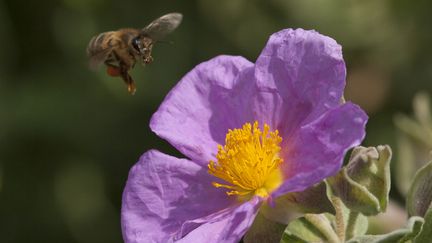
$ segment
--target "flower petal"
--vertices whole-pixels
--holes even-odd
[[[200,64],[182,78],[182,80],[172,89],[150,121],[150,128],[159,136],[167,140],[176,148],[185,155],[192,160],[205,165],[211,160],[215,158],[218,143],[223,143],[231,123],[239,123],[235,121],[236,117],[241,117],[233,106],[237,106],[230,99],[230,91],[235,85],[237,77],[241,71],[254,65],[242,57],[226,56],[219,56],[206,62]]]
[[[337,172],[341,167],[345,153],[351,148],[360,144],[365,135],[365,125],[367,121],[367,116],[361,108],[349,102],[327,112],[315,121],[300,128],[294,136],[285,140],[282,146],[283,148],[282,155],[284,159],[283,169],[284,173],[287,178],[280,188],[276,190],[273,196],[277,197],[288,192],[297,191],[301,191],[312,185]]]
[[[278,120],[270,122],[283,134],[290,134],[301,125],[311,122],[328,110],[339,105],[345,84],[346,71],[341,48],[335,41],[314,31],[306,31],[302,29],[285,29],[272,35],[256,62],[255,76],[258,87],[262,91],[266,90],[270,93],[278,93],[280,99],[277,103],[274,96],[267,99],[269,104],[263,112],[280,114]]]
[[[191,242],[195,242],[199,243],[204,242],[219,242],[234,243],[239,242],[249,228],[252,224],[258,212],[259,207],[261,204],[261,200],[256,197],[251,200],[244,203],[236,207],[232,207],[221,215],[217,215],[213,218],[209,217],[188,222],[185,224],[199,224],[201,225],[189,233],[178,242],[183,242],[187,243]]]
[[[170,92],[152,118],[150,124],[151,129],[159,136],[167,140],[176,148],[185,155],[192,160],[202,164],[207,164],[210,159],[214,159],[218,143],[223,143],[228,129],[232,127],[231,123],[237,124],[236,118],[241,117],[241,114],[232,112],[240,109],[241,107],[234,109],[238,105],[230,99],[230,91],[236,84],[238,75],[244,70],[254,65],[242,57],[226,56],[219,56],[197,66],[185,76],[181,80]],[[244,92],[242,95],[248,95]]]
[[[228,129],[239,128],[246,122],[252,123],[257,120],[261,124],[268,123],[272,129],[278,129],[281,134],[289,136],[300,126],[314,120],[328,110],[335,107],[339,104],[345,84],[345,66],[342,56],[341,47],[332,39],[311,31],[286,29],[272,35],[257,61],[255,66],[244,58],[229,56],[220,56],[199,65],[186,75],[169,94],[152,118],[150,126],[155,133],[167,140],[181,152],[194,161],[203,164],[207,164],[209,160],[214,159],[217,151],[217,144],[224,144],[225,136]]]
[[[130,170],[129,177],[123,194],[122,209],[122,228],[124,241],[128,243],[135,242],[167,242],[175,236],[185,221],[197,219],[214,213],[231,206],[235,203],[227,196],[223,190],[219,190],[213,187],[211,183],[213,179],[203,168],[195,163],[185,159],[180,159],[163,154],[154,150],[146,153],[141,157],[139,162]]]

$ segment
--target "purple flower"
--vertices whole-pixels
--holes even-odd
[[[360,143],[364,136],[367,116],[358,106],[349,102],[341,103],[345,81],[346,71],[340,46],[332,39],[313,31],[285,29],[272,35],[255,64],[239,56],[219,56],[197,66],[184,77],[169,93],[151,120],[150,127],[159,136],[165,139],[189,159],[179,159],[154,150],[146,152],[131,170],[123,195],[122,216],[123,237],[126,242],[238,242],[252,223],[261,205],[289,192],[300,191],[335,173],[340,169],[345,152]]]

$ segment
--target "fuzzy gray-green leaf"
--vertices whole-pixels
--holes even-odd
[[[249,229],[244,237],[243,241],[244,243],[263,242],[277,242],[280,238],[286,227],[287,226],[276,222],[272,220],[267,219],[262,213],[258,213],[252,225]]]
[[[419,234],[415,237],[414,242],[415,243],[430,243],[432,238],[432,209],[429,209],[426,213],[424,217],[424,219],[425,221]]]
[[[407,228],[401,229],[396,230],[387,234],[379,235],[365,235],[356,237],[346,242],[349,243],[399,243],[412,242],[419,233],[422,227],[424,220],[419,217],[412,217],[408,222]]]
[[[306,214],[305,216],[292,221],[285,230],[282,236],[281,243],[302,242],[329,242],[336,243],[340,242],[340,241],[336,233],[332,227],[333,216],[329,214]]]
[[[402,194],[406,196],[408,193],[410,183],[417,170],[423,166],[429,157],[429,153],[432,149],[432,119],[430,103],[430,99],[427,93],[421,92],[414,97],[413,102],[414,115],[413,117],[402,114],[397,114],[394,118],[394,122],[398,130],[398,137],[397,141],[398,145],[398,159],[395,163],[394,169],[395,171],[395,175],[398,179],[395,181],[397,187]]]
[[[390,170],[391,150],[389,146],[384,146],[372,147],[367,148],[363,147],[356,147],[353,151],[348,165],[345,167],[336,175],[327,179],[327,181],[331,188],[334,195],[340,197],[344,203],[350,210],[362,213],[366,215],[375,215],[386,210],[388,202],[388,195],[390,188]]]
[[[409,214],[423,217],[428,209],[430,208],[432,200],[432,161],[430,161],[417,172],[411,185],[407,198],[407,209]]]

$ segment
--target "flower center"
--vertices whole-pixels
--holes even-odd
[[[278,134],[278,130],[269,133],[270,127],[264,123],[264,131],[260,131],[257,120],[252,127],[250,123],[245,123],[241,129],[228,130],[225,141],[225,146],[218,145],[217,162],[211,160],[208,165],[209,173],[225,181],[226,185],[214,182],[213,185],[218,188],[228,188],[227,195],[237,195],[240,197],[249,198],[254,195],[262,197],[266,197],[282,183],[282,175],[279,169],[279,165],[284,161],[279,157],[281,137]]]

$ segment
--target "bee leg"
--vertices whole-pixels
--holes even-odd
[[[145,64],[149,64],[153,62],[153,57],[150,55],[146,56],[145,55],[143,62]]]
[[[120,68],[121,75],[123,80],[126,84],[128,89],[128,91],[131,95],[135,95],[134,94],[136,90],[136,87],[134,81],[130,75],[129,76],[128,69],[123,65],[121,65]]]
[[[116,77],[121,76],[121,70],[118,66],[110,64],[106,64],[107,68],[107,73],[109,76]]]
[[[131,67],[133,64],[133,63],[128,65],[128,63],[125,63],[121,57],[114,51],[112,52],[113,56],[118,64],[118,67],[110,63],[105,63],[109,66],[113,66],[119,70],[119,73],[123,80],[126,84],[128,89],[128,92],[132,95],[135,93],[136,89],[136,87],[134,81],[128,72]]]

